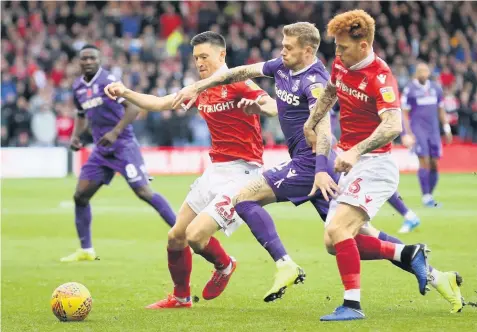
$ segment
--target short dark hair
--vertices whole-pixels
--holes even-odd
[[[202,44],[207,43],[225,48],[226,48],[226,43],[225,39],[221,34],[211,31],[207,31],[196,35],[192,39],[190,43],[192,47]]]
[[[98,49],[95,45],[91,44],[87,44],[85,45],[81,48],[80,52],[86,49],[94,49],[98,51],[99,51],[99,47]]]

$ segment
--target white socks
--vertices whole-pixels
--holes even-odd
[[[399,262],[401,262],[401,254],[405,246],[404,244],[395,244],[395,251],[393,260]]]
[[[355,301],[360,302],[360,289],[352,289],[348,290],[345,290],[344,295],[344,299],[347,300]]]
[[[422,202],[425,204],[433,200],[433,198],[432,194],[426,194],[422,196]]]
[[[437,286],[437,284],[439,280],[439,275],[440,277],[441,272],[434,268],[433,268],[430,274],[430,281],[429,279],[431,286],[433,286],[435,289]]]
[[[404,216],[405,219],[408,220],[413,220],[417,218],[417,216],[412,210],[408,210],[408,211]]]
[[[276,265],[278,269],[280,267],[284,265],[286,265],[288,262],[292,261],[291,257],[288,255],[286,255],[280,258],[280,259],[276,261]]]
[[[83,251],[89,254],[94,255],[95,255],[95,251],[94,248],[82,248]]]

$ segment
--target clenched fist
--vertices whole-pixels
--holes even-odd
[[[115,100],[119,97],[122,97],[125,93],[127,89],[121,82],[115,82],[108,84],[104,89],[104,91],[107,96],[113,100]]]

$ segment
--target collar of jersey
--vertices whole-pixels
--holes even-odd
[[[430,81],[429,79],[423,84],[420,83],[417,79],[413,79],[414,84],[419,87],[422,88],[427,89],[425,90],[429,89],[430,85]]]
[[[356,64],[350,67],[349,69],[354,71],[355,70],[359,70],[364,68],[371,64],[374,60],[375,59],[375,55],[373,51],[368,55],[368,56]]]
[[[101,66],[99,69],[92,79],[88,82],[85,81],[84,76],[84,74],[81,79],[81,80],[86,86],[90,87],[95,81],[99,76],[101,74],[102,70]]]
[[[315,61],[308,66],[298,71],[293,73],[290,69],[290,72],[289,70],[290,76],[295,76],[307,71],[312,66],[318,62],[318,58],[315,57]]]

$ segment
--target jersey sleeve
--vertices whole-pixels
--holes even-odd
[[[327,84],[325,80],[323,80],[318,82],[310,84],[304,89],[304,93],[306,97],[308,102],[308,106],[310,111],[313,110],[319,97],[320,97],[324,90],[326,85]]]
[[[400,109],[401,107],[399,97],[399,92],[396,80],[390,71],[385,71],[387,72],[380,73],[375,77],[373,82],[376,104],[376,109],[378,114],[380,114],[391,109]]]
[[[85,112],[82,107],[78,100],[77,100],[76,96],[73,96],[73,98],[74,104],[76,108],[77,116],[81,117],[85,117]]]
[[[441,108],[444,107],[444,96],[442,87],[440,85],[436,84],[436,90],[438,106]]]
[[[411,108],[409,104],[410,91],[410,87],[408,86],[406,86],[403,90],[402,94],[401,95],[401,106],[403,110],[410,110]]]
[[[265,76],[271,77],[275,77],[274,76],[278,69],[282,64],[282,58],[274,58],[264,63],[262,70],[262,74]]]
[[[247,81],[241,82],[236,83],[235,88],[236,88],[237,96],[240,98],[244,98],[253,100],[257,100],[258,98],[269,94],[263,90],[253,81],[249,79]]]

